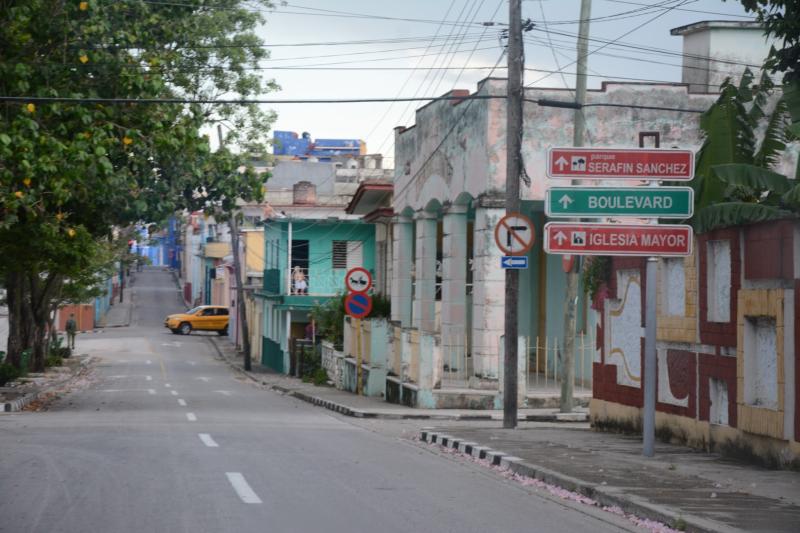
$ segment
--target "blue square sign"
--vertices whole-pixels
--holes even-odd
[[[501,259],[501,267],[504,269],[528,269],[528,256],[503,256]]]

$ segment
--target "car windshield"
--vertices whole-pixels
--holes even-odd
[[[195,314],[203,308],[200,307],[196,307],[186,311],[185,315],[186,314],[189,315],[193,315]]]

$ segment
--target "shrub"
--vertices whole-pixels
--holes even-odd
[[[7,383],[16,379],[21,376],[21,372],[17,368],[12,365],[8,363],[0,363],[0,386],[3,386]]]
[[[63,360],[61,356],[53,355],[49,355],[51,356],[48,356],[45,362],[45,367],[62,366],[63,364]]]
[[[326,371],[322,368],[317,368],[313,373],[311,377],[313,383],[318,386],[326,384],[328,380],[328,376]]]

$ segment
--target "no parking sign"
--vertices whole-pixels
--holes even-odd
[[[361,292],[349,293],[345,300],[345,311],[350,316],[357,319],[362,319],[369,315],[372,309],[372,299],[368,294]]]

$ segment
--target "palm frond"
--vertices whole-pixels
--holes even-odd
[[[791,212],[777,207],[755,203],[733,202],[726,202],[704,207],[696,213],[692,220],[692,225],[696,233],[705,233],[714,229],[773,220],[792,218],[797,216]]]

